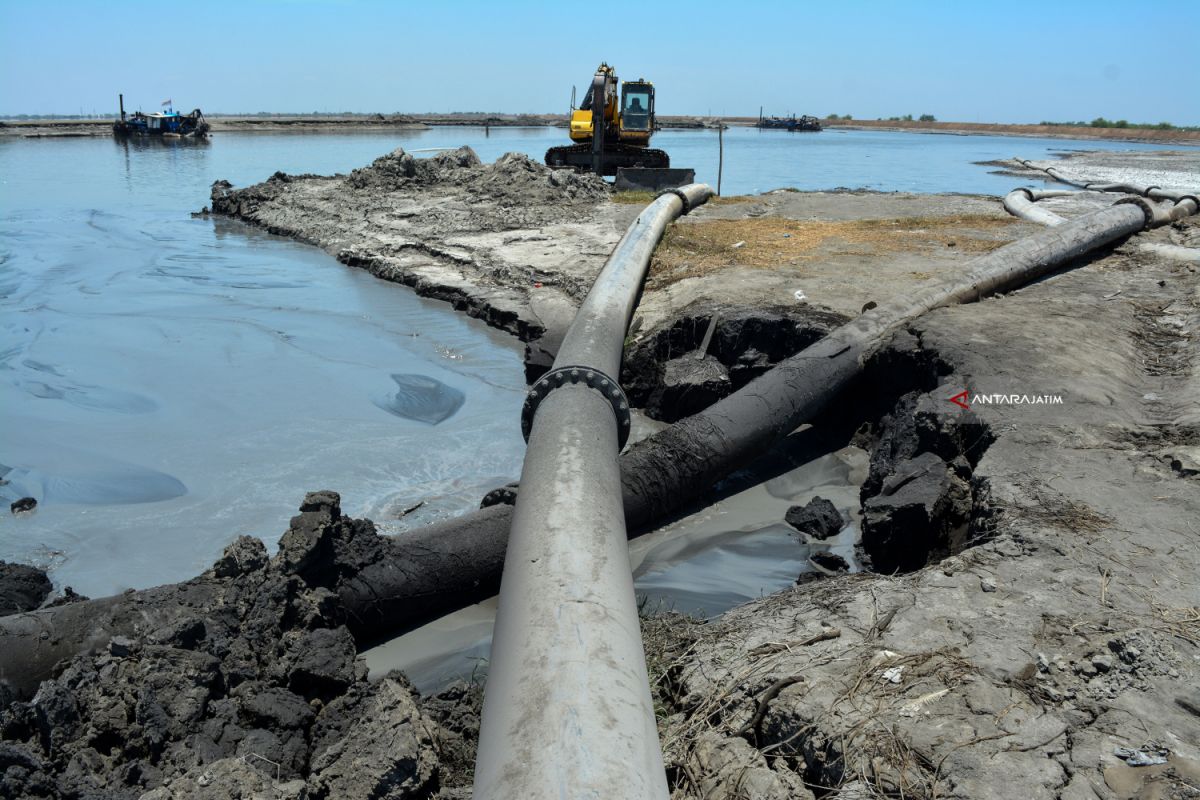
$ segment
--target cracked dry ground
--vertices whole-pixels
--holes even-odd
[[[1129,244],[1085,266],[996,299],[932,312],[894,340],[893,348],[924,347],[954,369],[924,403],[933,408],[960,390],[1063,394],[1063,405],[976,408],[996,438],[975,468],[976,513],[984,506],[987,536],[965,550],[907,575],[857,575],[804,585],[734,610],[712,624],[695,626],[676,646],[675,659],[652,676],[663,703],[662,736],[677,798],[891,797],[958,798],[1200,798],[1200,481],[1194,463],[1200,436],[1200,376],[1197,340],[1200,274],[1195,266],[1153,258]],[[1166,765],[1133,768],[1114,756],[1114,747],[1169,749]]]

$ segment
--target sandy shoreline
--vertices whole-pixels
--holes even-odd
[[[645,635],[674,797],[855,798],[879,796],[1119,798],[1157,791],[1183,794],[1200,782],[1200,599],[1196,592],[1200,506],[1199,268],[1150,254],[1141,243],[1200,246],[1200,224],[1193,219],[1152,231],[1007,296],[930,312],[880,346],[853,397],[812,426],[836,445],[861,447],[871,462],[860,496],[863,518],[884,519],[891,478],[921,464],[926,523],[896,527],[907,539],[895,553],[865,541],[877,571],[814,580],[731,611],[709,625],[648,622]],[[310,497],[271,564],[244,540],[213,569],[214,586],[286,646],[279,670],[264,656],[241,677],[277,699],[261,709],[209,660],[219,642],[240,642],[229,625],[207,639],[186,626],[158,636],[152,653],[124,646],[76,659],[62,677],[43,685],[41,706],[17,702],[0,713],[1,744],[25,759],[25,775],[154,799],[193,796],[202,774],[228,788],[276,783],[238,758],[258,747],[286,765],[281,782],[324,796],[359,796],[389,780],[406,797],[462,797],[469,780],[478,692],[456,688],[436,698],[414,699],[398,676],[368,685],[328,593],[310,576],[319,547],[356,547],[361,533],[327,497]],[[790,330],[794,349],[871,303],[898,297],[1036,228],[1008,217],[995,198],[891,193],[781,191],[709,204],[677,223],[658,250],[634,326],[622,380],[653,416],[670,417],[685,397],[715,399],[779,359],[769,348]],[[253,187],[214,186],[212,211],[319,246],[345,263],[443,300],[529,342],[549,348],[639,205],[616,203],[592,178],[552,172],[520,155],[484,166],[460,150],[418,163],[398,152],[346,177],[277,176]],[[87,731],[95,719],[119,717],[104,688],[137,686],[136,652],[157,664],[174,659],[203,678],[200,706],[177,695],[160,702],[168,764]],[[1067,401],[1052,408],[990,405],[962,415],[946,399],[963,389],[1061,394]],[[392,757],[409,753],[405,774],[351,776],[350,758],[372,759],[379,741]],[[702,372],[692,368],[701,333],[715,316],[727,332]],[[1133,767],[1113,754],[1118,747],[1170,751],[1162,767]],[[1191,182],[1189,154],[1161,157],[1152,165]],[[1131,169],[1118,153],[1105,153],[1072,168]],[[300,664],[303,642],[316,637],[328,664]],[[41,743],[48,713],[70,722],[47,749]],[[1055,202],[1059,214],[1076,215],[1098,200],[1080,197]],[[287,584],[291,612],[275,617],[269,597]],[[946,553],[936,533],[957,530],[960,543]],[[151,738],[113,725],[139,747],[154,748]],[[134,691],[128,714],[146,716]]]

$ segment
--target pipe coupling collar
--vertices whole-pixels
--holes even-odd
[[[691,204],[687,195],[687,194],[678,188],[664,190],[658,197],[661,197],[669,194],[678,197],[681,201],[683,206],[682,215],[688,214],[692,209]]]
[[[1130,204],[1138,206],[1144,214],[1145,220],[1143,230],[1148,230],[1170,221],[1169,218],[1156,204],[1152,203],[1141,197],[1130,196],[1121,199],[1115,202],[1114,206],[1126,204]]]
[[[622,389],[616,381],[598,369],[581,366],[570,365],[552,369],[535,382],[528,392],[522,408],[521,423],[523,437],[528,442],[534,417],[541,402],[555,389],[572,384],[582,384],[597,391],[610,403],[617,422],[618,450],[623,449],[628,439],[631,428],[630,405]]]

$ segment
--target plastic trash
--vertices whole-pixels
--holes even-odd
[[[802,302],[807,299],[805,293],[801,290],[797,289],[794,293],[795,300]]]
[[[1139,749],[1120,747],[1114,748],[1114,754],[1128,765],[1137,767],[1167,764],[1167,757],[1170,753],[1169,749],[1155,745],[1148,745]]]

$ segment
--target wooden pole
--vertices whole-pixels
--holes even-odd
[[[717,195],[721,197],[721,191],[723,168],[723,134],[724,126],[723,121],[720,121],[718,129],[719,149],[719,162],[717,188]]]

